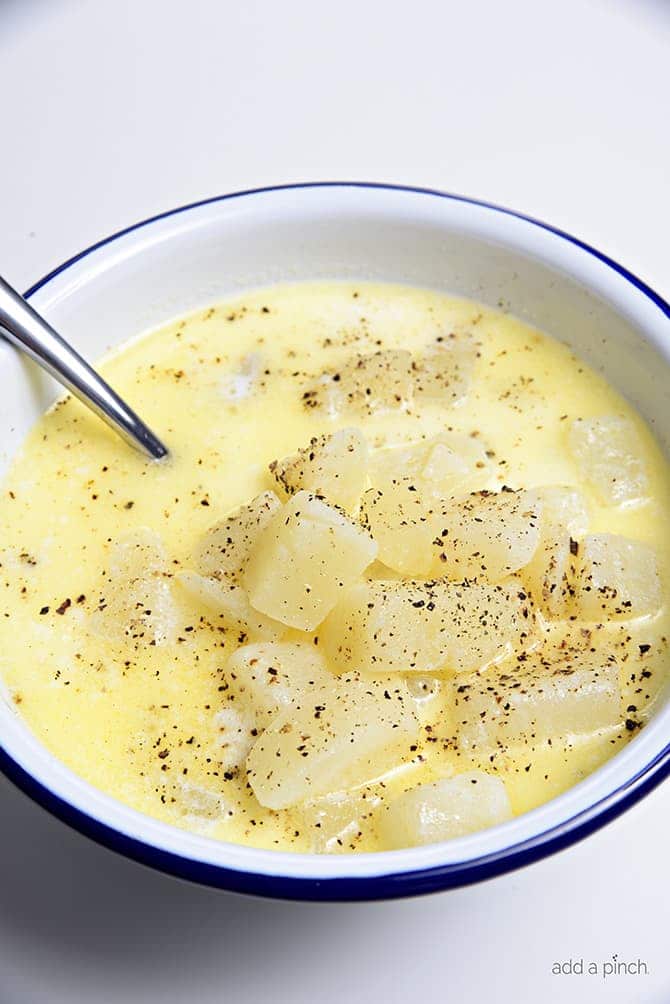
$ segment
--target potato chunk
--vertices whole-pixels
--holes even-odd
[[[248,504],[242,506],[225,519],[213,525],[204,536],[197,550],[195,558],[195,568],[200,575],[237,582],[257,537],[280,509],[281,504],[274,492],[266,491],[257,496]]]
[[[489,582],[497,582],[524,567],[532,559],[540,539],[542,504],[534,493],[523,491],[504,491],[499,493],[487,492],[473,493],[465,499],[442,507],[436,527],[434,546],[444,574],[453,578],[477,577]]]
[[[255,717],[247,712],[229,706],[217,712],[214,719],[218,734],[219,755],[222,767],[227,770],[237,770],[243,767],[249,752],[253,745],[257,736]]]
[[[381,489],[392,494],[395,487],[412,486],[424,497],[430,496],[445,497],[461,492],[485,488],[491,473],[491,466],[487,453],[486,445],[477,437],[455,432],[445,432],[424,441],[409,445],[375,451],[370,457],[370,478],[374,488]]]
[[[594,534],[584,538],[579,547],[580,568],[575,591],[575,607],[577,615],[582,619],[594,621],[605,619],[628,619],[656,613],[662,604],[661,586],[656,555],[652,548],[642,542],[611,534]]]
[[[443,575],[456,580],[473,577],[488,582],[497,582],[521,569],[532,559],[540,539],[542,504],[536,493],[524,491],[476,492],[463,499],[428,502],[412,485],[399,485],[388,491],[372,489],[363,495],[361,518],[379,544],[379,558],[387,566],[405,575]]]
[[[195,823],[204,820],[216,820],[223,817],[226,809],[223,799],[219,793],[203,786],[180,780],[176,786],[176,796],[175,800],[183,815],[190,818]],[[193,827],[197,832],[197,825]]]
[[[534,601],[549,619],[565,619],[571,615],[577,570],[578,537],[586,532],[589,518],[586,503],[581,493],[574,489],[560,486],[548,486],[535,491],[543,506],[542,530],[539,544],[531,561],[524,570],[523,577],[531,592]]]
[[[370,819],[381,804],[381,797],[374,788],[367,787],[351,792],[337,792],[305,802],[301,808],[302,824],[304,830],[312,836],[312,853],[340,853],[355,850],[360,840],[370,825]]]
[[[434,346],[415,356],[403,349],[385,349],[349,357],[337,368],[323,373],[309,383],[303,393],[302,401],[306,408],[323,410],[333,416],[349,411],[361,414],[369,414],[406,407],[416,398],[451,405],[460,402],[468,393],[478,350],[477,344],[469,334],[451,334]]]
[[[524,571],[524,580],[528,586],[534,601],[546,616],[551,619],[564,619],[570,616],[575,583],[577,543],[562,528],[553,526],[544,533],[533,559]]]
[[[313,645],[302,643],[261,643],[244,645],[235,651],[228,660],[225,671],[225,678],[230,694],[234,695],[235,705],[242,704],[250,715],[255,716],[257,725],[265,727],[274,714],[315,688],[323,686],[334,679],[327,669],[323,658]]]
[[[255,540],[281,508],[281,504],[274,492],[265,491],[208,530],[197,548],[194,560],[196,571],[185,570],[177,574],[177,580],[194,602],[221,617],[225,625],[238,628],[251,639],[258,640],[278,639],[286,631],[284,626],[252,608],[246,591],[241,584],[241,577]]]
[[[253,608],[291,627],[311,631],[321,623],[347,588],[353,584],[377,555],[377,546],[367,533],[351,521],[339,510],[303,490],[291,498],[266,528],[253,548],[243,579]]]
[[[535,658],[507,673],[473,674],[455,681],[452,712],[456,736],[460,749],[486,755],[520,745],[532,746],[545,740],[592,734],[620,723],[621,717],[618,665],[613,656],[584,650],[543,651]]]
[[[530,644],[532,614],[527,596],[518,582],[501,585],[445,582],[414,582],[375,580],[355,586],[345,595],[323,626],[320,636],[328,657],[339,672],[355,671],[376,676],[391,672],[422,673],[438,670],[451,670],[458,673],[483,668]]]
[[[221,395],[229,402],[234,403],[242,401],[250,397],[253,392],[263,387],[263,372],[267,365],[267,361],[258,353],[253,352],[246,355],[240,359],[235,369],[224,377],[220,384]]]
[[[350,678],[310,692],[277,716],[255,744],[247,760],[247,770],[250,786],[261,804],[275,810],[286,808],[311,798],[357,786],[381,776],[411,756],[410,747],[416,744],[419,732],[419,722],[402,688],[390,689],[383,684]]]
[[[582,537],[587,531],[589,524],[589,510],[585,499],[580,491],[572,487],[555,485],[557,486],[545,486],[533,490],[533,494],[537,495],[543,508],[543,521],[546,527],[561,527],[574,538]]]
[[[439,339],[439,344],[418,356],[414,362],[414,396],[419,399],[424,398],[433,400],[444,405],[457,404],[466,397],[469,391],[479,348],[474,338],[468,333],[452,333]]]
[[[96,608],[90,615],[89,623],[94,632],[112,641],[132,640],[142,644],[162,645],[174,641],[177,632],[178,612],[172,591],[171,577],[161,539],[150,529],[139,529],[120,538],[110,548],[109,567],[102,585]]]
[[[303,404],[308,408],[325,410],[332,416],[348,411],[360,414],[370,414],[406,406],[411,399],[413,390],[412,367],[412,355],[406,350],[385,349],[368,354],[357,354],[348,358],[337,369],[324,373],[309,385],[303,394]]]
[[[219,616],[226,626],[238,628],[246,638],[256,641],[265,641],[278,640],[286,633],[286,627],[256,610],[251,606],[246,590],[241,586],[225,578],[205,577],[189,570],[177,573],[176,579],[190,597],[192,601]]]
[[[387,567],[407,576],[429,576],[436,563],[433,543],[434,535],[434,511],[410,482],[402,481],[383,490],[375,488],[366,491],[362,496],[360,516],[361,524],[366,527],[378,545],[378,557]]]
[[[299,450],[296,454],[270,464],[270,470],[286,496],[290,496],[301,490],[306,490],[348,510],[355,508],[366,484],[369,455],[367,443],[362,433],[357,428],[347,428],[328,435],[313,438],[308,446]]]
[[[592,418],[574,420],[569,433],[569,447],[580,472],[588,481],[601,502],[608,505],[637,504],[647,498],[649,491],[648,473],[642,456],[643,448],[637,429],[629,419],[614,415],[608,415]]]
[[[478,770],[474,770],[416,787],[395,798],[381,815],[381,836],[388,849],[399,849],[439,842],[498,825],[512,817],[511,805],[503,780]]]

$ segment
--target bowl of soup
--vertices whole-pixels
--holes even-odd
[[[225,196],[162,214],[100,242],[54,271],[25,295],[90,359],[171,448],[166,461],[145,460],[5,344],[1,344],[0,768],[31,797],[85,834],[141,862],[212,886],[272,896],[330,900],[384,898],[437,890],[504,873],[576,841],[623,811],[665,777],[669,769],[670,507],[669,311],[666,303],[626,270],[570,236],[512,211],[444,193],[381,185],[338,183],[289,186]]]

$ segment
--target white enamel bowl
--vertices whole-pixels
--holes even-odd
[[[624,269],[582,243],[541,223],[493,206],[435,192],[362,184],[313,184],[269,189],[218,198],[169,212],[102,241],[53,272],[29,291],[31,302],[91,359],[134,334],[243,290],[285,280],[344,278],[387,280],[437,288],[505,308],[570,345],[623,391],[649,422],[666,450],[670,439],[670,312],[667,304]],[[408,850],[351,856],[319,856],[252,849],[196,836],[145,817],[86,784],[50,754],[27,729],[9,700],[0,699],[0,769],[38,802],[81,831],[124,854],[174,874],[219,887],[288,898],[321,899],[370,899],[415,894],[467,883],[508,871],[578,840],[628,807],[670,773],[670,708],[667,703],[631,743],[587,779],[544,806],[488,831],[440,844]],[[0,344],[0,474],[32,424],[53,398],[55,388],[5,344]]]

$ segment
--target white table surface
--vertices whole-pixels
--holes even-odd
[[[612,254],[667,296],[670,292],[668,233],[670,5],[666,0],[504,0],[432,0],[318,3],[263,0],[0,0],[0,272],[21,288],[98,237],[163,209],[220,192],[286,181],[334,178],[387,180],[439,187],[510,205],[563,227]],[[627,814],[578,846],[522,871],[475,887],[407,901],[359,905],[314,905],[265,902],[192,887],[137,866],[78,836],[2,781],[0,785],[0,1004],[136,1002],[254,1004],[261,1001],[312,1002],[562,1002],[666,1004],[670,999],[668,933],[670,785],[664,785]],[[649,975],[552,975],[552,963],[572,958],[601,963],[613,956],[646,962]]]

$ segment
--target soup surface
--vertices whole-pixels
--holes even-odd
[[[0,501],[0,669],[8,698],[45,746],[89,783],[145,814],[218,839],[284,850],[331,852],[375,850],[439,840],[495,824],[547,801],[589,774],[642,728],[665,679],[670,542],[656,533],[670,510],[670,470],[648,429],[624,399],[566,347],[508,316],[423,289],[333,282],[272,288],[199,312],[131,342],[105,361],[101,370],[172,449],[170,460],[155,464],[135,454],[69,396],[39,420],[5,482]]]

